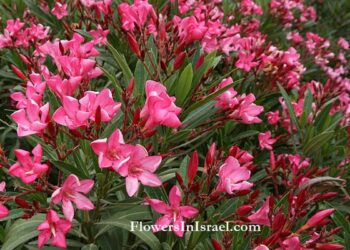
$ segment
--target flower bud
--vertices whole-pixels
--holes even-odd
[[[215,159],[216,145],[214,142],[210,147],[207,153],[205,161],[204,173],[207,173],[208,172],[208,168],[213,164]]]
[[[128,97],[129,96],[133,93],[134,86],[135,84],[135,80],[136,79],[132,78],[129,83],[127,87],[126,93]]]
[[[27,209],[31,207],[30,204],[26,201],[20,198],[17,198],[16,196],[15,200],[16,204],[17,204],[22,208],[27,208]]]
[[[215,250],[222,250],[222,246],[221,245],[217,240],[213,239],[211,241],[213,246]]]
[[[173,69],[174,67],[174,71],[175,71],[180,68],[181,68],[186,57],[186,53],[185,52],[181,52],[175,59]]]
[[[333,213],[335,209],[326,209],[317,213],[310,218],[306,223],[306,224],[299,229],[298,232],[301,232],[312,227],[319,226],[321,225],[324,219]]]
[[[14,65],[12,64],[10,65],[13,72],[14,73],[21,79],[23,80],[27,80],[27,78],[23,72],[18,68]]]
[[[319,250],[341,250],[345,248],[342,245],[334,243],[319,243],[321,244],[316,244],[316,248],[314,249]]]
[[[141,58],[141,52],[138,44],[134,36],[130,33],[128,33],[127,36],[127,40],[131,50],[136,54],[138,58]]]
[[[188,167],[188,173],[187,171],[188,179],[188,185],[190,186],[193,182],[194,178],[196,175],[198,168],[198,155],[197,151],[194,151],[189,162]]]
[[[250,205],[244,205],[240,206],[238,209],[237,207],[236,214],[238,214],[240,216],[244,216],[250,213],[252,209],[252,206]]]

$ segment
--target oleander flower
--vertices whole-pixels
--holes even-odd
[[[161,125],[167,126],[173,128],[177,128],[181,126],[181,122],[178,117],[181,111],[181,108],[177,107],[175,103],[176,98],[168,95],[165,87],[160,83],[150,80],[146,82],[146,101],[144,106],[141,112],[141,118],[146,121],[144,129],[147,130],[154,130],[156,126]]]
[[[126,180],[126,188],[127,192],[130,197],[136,193],[139,188],[140,182],[144,185],[153,187],[160,186],[162,182],[154,173],[159,166],[161,162],[162,158],[161,156],[148,156],[148,153],[146,149],[140,145],[136,145],[132,151],[130,155],[130,160],[125,162],[119,167],[118,172],[121,176],[126,177],[125,182]]]
[[[264,133],[259,133],[258,136],[260,148],[263,149],[271,150],[273,149],[272,146],[277,140],[277,139],[271,137],[271,131],[267,131]]]
[[[223,165],[220,167],[219,174],[219,182],[217,187],[217,191],[223,191],[229,193],[227,194],[231,194],[235,191],[243,190],[247,190],[251,188],[253,184],[247,181],[250,177],[250,172],[247,168],[240,166],[240,164],[237,159],[231,156],[229,156],[225,161]]]
[[[61,20],[63,17],[68,16],[67,8],[67,4],[66,3],[62,4],[63,3],[56,2],[53,9],[52,8],[51,13],[59,20]]]
[[[169,194],[169,204],[157,199],[152,199],[148,198],[146,201],[152,208],[152,209],[161,214],[164,215],[158,219],[155,224],[155,228],[154,232],[159,231],[167,227],[171,224],[173,224],[172,231],[179,237],[183,237],[184,233],[184,229],[183,227],[184,223],[184,218],[191,218],[195,217],[198,213],[198,209],[188,205],[182,206],[180,205],[181,201],[181,191],[177,186],[173,186]]]
[[[16,157],[18,161],[10,167],[9,172],[10,174],[19,178],[25,183],[28,184],[32,183],[42,174],[48,171],[49,168],[47,164],[41,164],[43,152],[40,143],[32,151],[33,157],[30,156],[30,152],[20,149],[16,149],[14,152]]]
[[[51,210],[49,210],[46,216],[46,220],[37,227],[38,232],[39,230],[38,243],[38,247],[41,248],[51,239],[52,239],[51,245],[62,248],[67,248],[67,244],[65,236],[71,228],[72,225],[70,221],[63,219],[61,219],[55,211]]]
[[[270,210],[270,197],[268,197],[260,209],[259,209],[254,213],[248,217],[248,218],[252,224],[256,224],[270,226],[271,222],[270,224],[269,215],[268,217]]]
[[[94,181],[90,179],[79,180],[77,176],[71,173],[67,178],[61,187],[55,190],[51,197],[51,201],[56,204],[62,202],[62,207],[64,215],[67,220],[72,221],[74,216],[74,212],[73,203],[75,204],[78,209],[87,211],[95,208],[93,204],[86,196],[82,195],[90,192],[94,185]]]

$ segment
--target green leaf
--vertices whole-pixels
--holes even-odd
[[[300,126],[297,118],[292,105],[291,100],[289,96],[283,87],[279,84],[278,83],[278,87],[286,103],[289,114],[292,122],[295,126],[297,129],[299,133],[300,131]]]
[[[11,250],[15,249],[21,245],[34,238],[37,237],[38,233],[37,229],[38,225],[44,221],[45,219],[45,215],[43,214],[39,214],[34,216],[30,219],[26,220],[21,219],[16,221],[10,228],[7,234],[6,235],[4,243],[1,249],[4,250]]]
[[[110,51],[111,52],[113,57],[117,63],[123,73],[126,83],[129,83],[133,76],[131,71],[125,58],[124,55],[120,54],[110,43],[107,43],[107,46]]]
[[[181,105],[185,100],[191,88],[192,85],[193,75],[192,63],[188,64],[182,72],[176,84],[175,94],[176,96],[176,100],[177,104]]]
[[[52,161],[52,164],[60,170],[67,175],[72,174],[72,173],[76,175],[80,178],[84,179],[85,178],[89,178],[89,173],[82,171],[84,170],[80,168],[70,164],[66,162],[60,161]]]
[[[301,116],[300,121],[301,125],[306,125],[307,121],[307,117],[308,118],[311,111],[312,111],[312,107],[313,97],[311,92],[309,88],[308,88],[305,93],[304,104],[303,108],[303,112]]]
[[[116,221],[109,221],[111,220],[106,221],[102,221],[96,224],[99,224],[97,225],[111,226],[121,228],[126,230],[134,234],[147,244],[151,249],[159,250],[163,249],[160,242],[156,236],[150,231],[138,231],[137,229],[133,230],[132,229],[130,220],[123,219],[119,219]]]
[[[122,93],[123,91],[115,75],[114,75],[107,70],[105,68],[100,66],[100,68],[104,73],[105,76],[110,80],[116,91],[115,92],[115,93],[117,96],[118,101],[121,101],[122,99]]]
[[[313,153],[321,149],[323,145],[324,145],[334,136],[334,132],[332,131],[326,131],[322,133],[317,135],[311,139],[308,143],[305,144],[303,150],[305,154],[310,156]]]

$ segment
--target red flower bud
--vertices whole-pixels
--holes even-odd
[[[126,89],[127,96],[130,96],[133,92],[135,82],[134,78],[132,78],[129,83],[127,87],[127,91]]]
[[[200,56],[195,66],[195,69],[197,69],[203,64],[204,60],[204,55],[200,55]]]
[[[139,123],[140,119],[140,114],[141,110],[142,109],[138,108],[134,111],[133,118],[133,124],[135,125]]]
[[[26,201],[20,198],[17,198],[16,196],[15,200],[16,204],[17,204],[22,208],[27,208],[27,209],[31,207],[30,204]]]
[[[316,244],[316,248],[314,249],[319,250],[341,250],[345,248],[342,245],[334,243],[324,243],[322,244]]]
[[[323,223],[324,219],[333,213],[335,209],[326,209],[319,212],[314,215],[307,221],[305,225],[301,227],[298,231],[299,233],[308,229],[312,227],[319,226]]]
[[[207,153],[205,161],[204,173],[207,173],[208,172],[208,168],[213,164],[215,159],[216,145],[214,142],[210,147]]]
[[[20,58],[24,64],[25,62],[26,65],[30,65],[31,63],[29,59],[27,58],[28,57],[22,54],[18,55],[20,56]]]
[[[134,36],[130,33],[128,33],[127,36],[127,40],[129,45],[131,49],[137,56],[137,57],[141,58],[141,52],[138,44]]]
[[[181,187],[185,187],[183,179],[179,173],[177,171],[175,174],[177,180]]]
[[[276,167],[276,163],[275,156],[273,150],[271,150],[270,153],[270,165],[272,170],[274,170]]]
[[[222,246],[221,245],[217,240],[213,239],[211,241],[213,246],[215,250],[222,250]]]
[[[96,132],[99,133],[101,121],[101,108],[102,107],[98,106],[95,113],[95,120],[96,128]]]
[[[198,168],[198,155],[197,151],[194,151],[189,162],[188,167],[187,176],[188,174],[188,185],[190,186],[193,182],[194,178],[196,175]]]
[[[23,72],[18,68],[14,65],[12,64],[10,65],[12,70],[19,78],[23,80],[27,80],[27,78]]]
[[[252,206],[250,205],[244,205],[240,206],[238,209],[237,207],[236,214],[238,214],[240,216],[244,216],[250,213],[252,209]]]
[[[186,53],[185,52],[181,52],[175,59],[173,69],[174,67],[174,71],[180,68],[181,68],[186,57]]]

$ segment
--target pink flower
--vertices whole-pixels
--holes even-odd
[[[181,199],[181,192],[177,186],[173,186],[169,194],[169,205],[160,200],[156,199],[147,199],[146,202],[151,206],[153,210],[164,215],[157,220],[155,224],[156,227],[155,232],[159,231],[167,227],[171,224],[173,224],[172,230],[178,237],[182,237],[184,234],[184,218],[192,218],[196,216],[199,211],[195,208],[191,206],[180,206]]]
[[[62,202],[62,207],[64,215],[67,220],[72,221],[74,214],[74,210],[72,202],[76,204],[77,208],[81,210],[85,210],[85,211],[94,209],[94,206],[90,200],[82,194],[86,194],[90,192],[94,185],[94,181],[89,179],[79,181],[78,177],[72,174],[67,177],[67,178],[61,187],[55,190],[51,197],[51,201],[56,204]]]
[[[75,91],[78,87],[83,77],[79,76],[75,77],[71,77],[67,79],[62,80],[60,76],[58,75],[54,75],[47,80],[48,87],[57,95],[62,99],[65,96],[73,96],[73,95]]]
[[[242,123],[249,124],[259,123],[262,121],[257,116],[261,113],[263,112],[264,108],[263,106],[259,106],[253,103],[255,100],[255,96],[252,94],[248,94],[247,97],[244,93],[243,95],[239,97],[239,105],[237,109],[233,111],[230,115],[233,119],[241,121]]]
[[[219,173],[219,177],[220,179],[217,187],[217,191],[224,191],[228,193],[229,194],[233,194],[234,191],[245,190],[251,189],[250,188],[254,185],[251,183],[246,181],[250,178],[250,172],[247,168],[243,167],[241,167],[237,159],[231,156],[229,156],[225,161],[223,165],[220,168]]]
[[[68,16],[67,8],[67,4],[62,4],[58,2],[56,2],[54,7],[51,11],[52,14],[56,16],[58,20],[61,20],[63,17]]]
[[[267,113],[267,119],[268,123],[272,125],[276,125],[279,121],[280,119],[279,112],[278,110],[274,112],[271,111]]]
[[[232,86],[231,88],[230,88],[215,98],[216,102],[217,100],[216,107],[219,107],[223,109],[231,109],[235,107],[238,103],[238,99],[236,97],[237,93]],[[219,88],[221,89],[228,85],[233,83],[233,81],[231,77],[229,77],[221,81],[220,85],[219,83]]]
[[[9,210],[4,205],[0,203],[0,219],[7,217],[9,214]]]
[[[40,144],[39,144],[32,150],[33,158],[30,157],[30,153],[28,151],[17,149],[14,152],[16,157],[18,161],[10,167],[9,172],[10,174],[19,178],[26,184],[32,183],[42,174],[46,172],[50,168],[45,164],[41,164],[42,157],[43,151],[42,153],[42,148]]]
[[[65,237],[67,233],[71,228],[71,222],[67,220],[63,219],[60,219],[58,215],[55,211],[51,210],[49,210],[46,216],[46,220],[38,226],[37,230],[39,231],[38,242],[38,247],[41,248],[51,239],[52,239],[52,245],[58,247],[63,248],[67,248],[66,240]]]
[[[306,168],[310,166],[310,161],[307,157],[305,160],[302,160],[301,156],[298,154],[294,155],[287,155],[289,161],[291,165],[292,172],[295,174],[296,174],[300,171],[299,170]]]
[[[272,144],[273,144],[278,140],[276,139],[271,137],[271,131],[267,131],[264,133],[259,133],[258,137],[259,141],[259,144],[261,149],[265,149],[272,150]]]
[[[262,244],[257,247],[253,249],[255,250],[269,250],[269,249],[266,245]]]
[[[186,17],[182,19],[176,16],[173,19],[174,25],[178,28],[179,32],[180,41],[185,43],[186,44],[190,44],[198,40],[201,40],[207,30],[207,27],[203,24],[205,23],[199,23],[194,16],[192,16]]]
[[[133,31],[136,25],[140,28],[145,25],[148,19],[151,18],[155,21],[157,19],[156,14],[151,4],[149,4],[147,0],[134,0],[134,4],[130,5],[126,3],[122,3],[118,5],[118,11],[120,15],[122,24],[122,28],[127,31]]]
[[[270,210],[270,205],[269,207],[270,199],[272,198],[268,197],[261,208],[251,215],[248,218],[252,224],[256,224],[270,226],[269,214]]]
[[[49,113],[49,103],[41,107],[33,100],[28,100],[26,108],[18,110],[11,115],[11,118],[18,124],[17,133],[19,137],[27,136],[29,135],[41,133],[46,127]]]
[[[251,54],[248,54],[244,52],[240,52],[238,58],[237,62],[235,64],[236,67],[242,69],[243,69],[247,72],[248,72],[254,67],[258,65],[258,63],[256,62],[254,62],[255,57],[255,53]]]
[[[145,130],[154,130],[156,126],[161,125],[167,126],[172,128],[176,128],[181,126],[181,122],[178,117],[182,109],[175,105],[175,97],[171,97],[167,94],[165,86],[157,82],[150,80],[146,82],[146,102],[141,112],[141,116],[146,122],[145,126]]]
[[[337,43],[339,47],[343,48],[344,50],[348,50],[350,48],[349,43],[346,39],[342,38],[340,38]]]
[[[281,243],[280,242],[281,248],[276,249],[279,250],[306,250],[301,244],[298,236],[292,236],[288,238]]]
[[[89,31],[89,33],[93,38],[93,40],[95,44],[100,44],[105,45],[107,42],[107,35],[109,34],[109,30],[103,30],[101,26],[99,25],[98,25],[96,30],[93,30]]]
[[[154,173],[159,166],[161,162],[162,158],[161,156],[148,156],[148,153],[146,149],[140,145],[135,145],[134,149],[130,155],[130,160],[125,162],[118,170],[118,173],[124,177],[126,177],[126,188],[127,192],[130,197],[134,195],[137,191],[139,187],[139,182],[146,186],[152,186],[150,187],[161,186],[162,182]]]
[[[7,182],[3,181],[1,182],[0,183],[0,192],[5,192],[6,190],[6,183]]]
[[[78,100],[72,97],[68,96],[64,96],[62,100],[62,104],[63,106],[58,108],[53,115],[53,120],[57,123],[61,125],[66,126],[70,129],[76,129],[83,126],[87,126],[88,124],[88,119],[90,118],[91,112],[90,112],[84,107],[80,104]]]
[[[93,150],[99,157],[98,161],[100,168],[112,168],[117,172],[120,166],[130,160],[130,153],[134,150],[134,146],[125,144],[121,131],[118,129],[114,131],[108,139],[99,139],[92,142],[91,146]]]
[[[90,117],[89,118],[94,121],[95,121],[95,117],[98,107],[100,107],[101,117],[101,121],[104,122],[108,122],[112,120],[116,112],[118,112],[122,104],[118,102],[114,102],[111,91],[109,89],[105,89],[100,92],[101,93],[98,92],[88,91],[84,93],[84,97],[79,100],[82,109],[87,111],[91,113]]]

